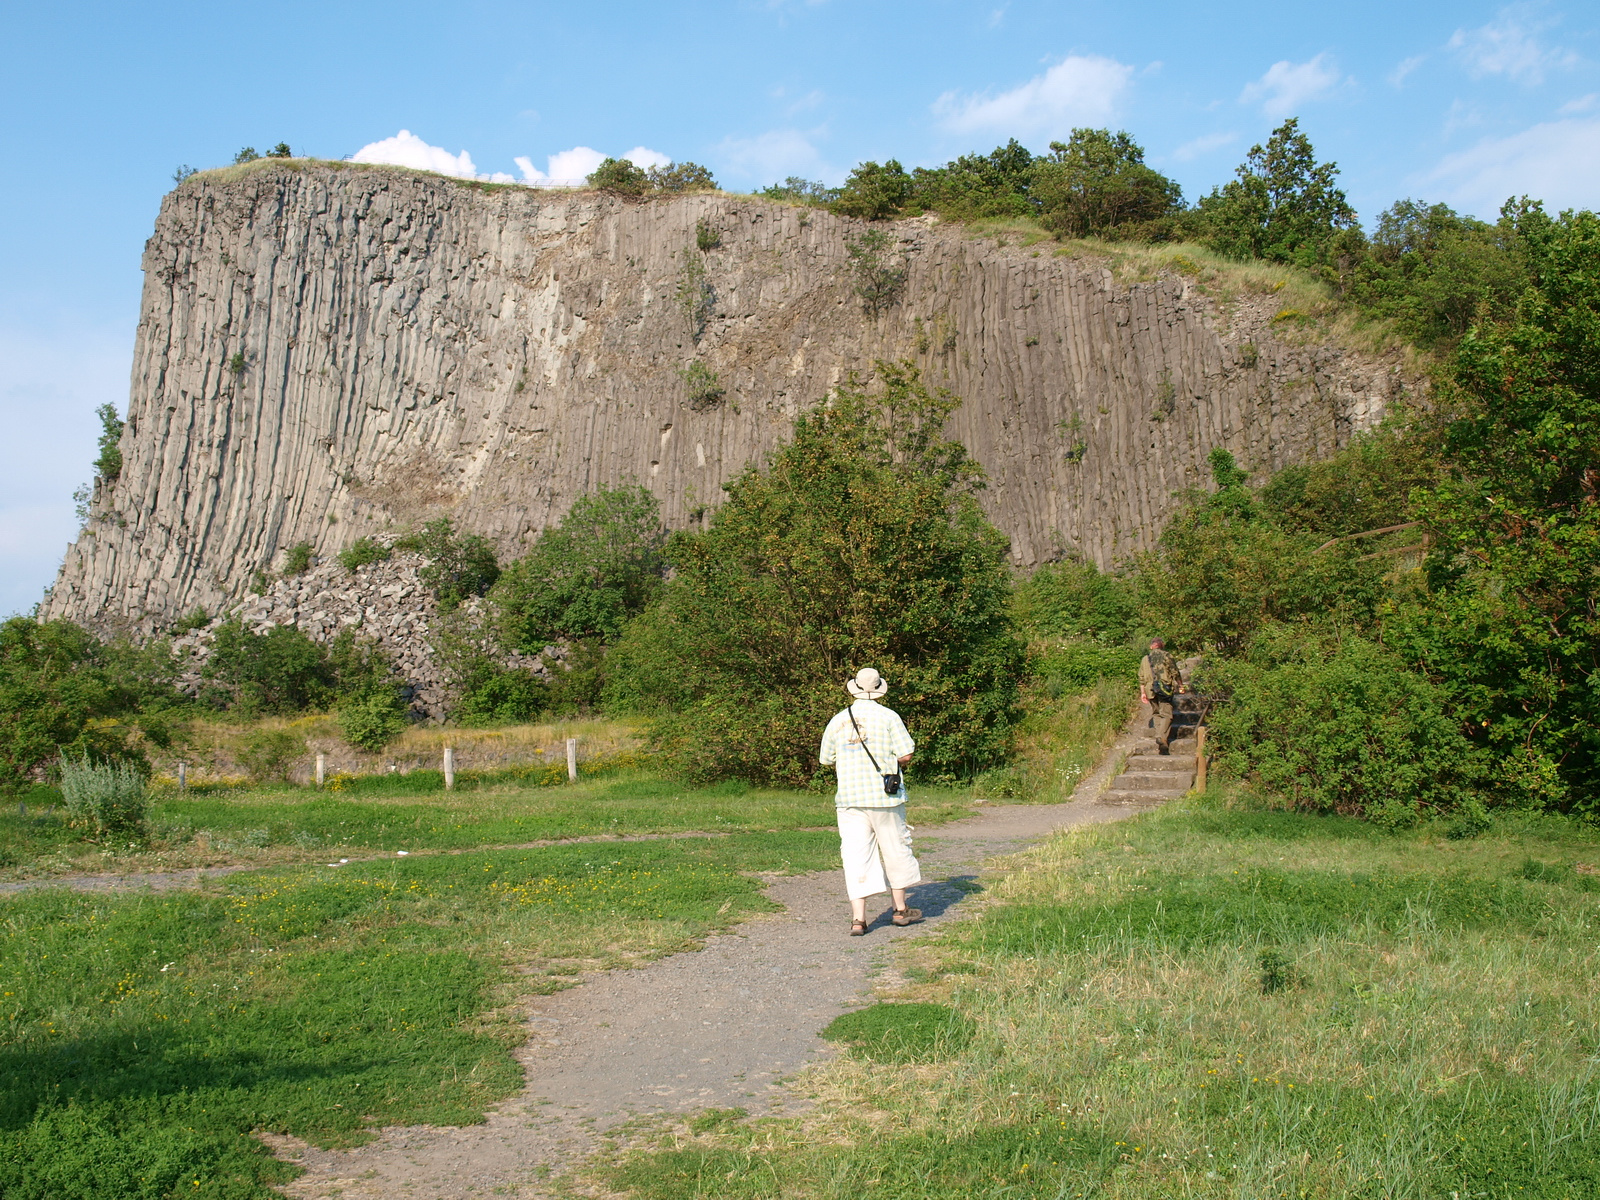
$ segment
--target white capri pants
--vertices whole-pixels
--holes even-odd
[[[920,866],[912,851],[910,828],[907,824],[904,803],[890,808],[841,807],[836,810],[848,897],[853,900],[882,893],[892,888],[904,888],[921,881]]]

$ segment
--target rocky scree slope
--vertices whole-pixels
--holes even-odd
[[[1378,419],[1404,385],[1398,366],[1327,345],[1292,345],[1274,335],[1270,299],[1225,308],[1179,272],[1124,286],[1103,264],[988,240],[927,218],[889,224],[888,268],[905,272],[895,303],[869,314],[856,294],[848,245],[870,227],[823,211],[716,193],[642,202],[601,194],[484,186],[400,169],[275,161],[193,176],[166,197],[144,256],[145,280],[120,478],[100,491],[43,610],[103,629],[155,630],[198,606],[215,613],[245,600],[253,577],[305,541],[325,560],[358,538],[448,514],[511,557],[587,490],[637,480],[656,492],[670,526],[694,525],[721,496],[721,487],[785,435],[795,414],[877,359],[909,358],[966,401],[950,425],[990,473],[983,502],[1023,565],[1075,550],[1104,565],[1150,543],[1184,487],[1205,480],[1205,455],[1222,445],[1258,472],[1331,453]]]

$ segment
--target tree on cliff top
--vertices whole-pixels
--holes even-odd
[[[705,532],[675,534],[667,550],[674,571],[659,604],[633,623],[618,649],[607,701],[668,712],[657,720],[655,742],[678,773],[697,779],[738,778],[761,784],[801,785],[814,777],[820,729],[846,700],[842,682],[862,666],[877,666],[894,688],[888,702],[904,715],[919,743],[917,771],[927,777],[963,777],[1003,759],[1010,739],[1025,652],[1011,625],[1006,538],[985,519],[973,496],[983,477],[962,446],[943,437],[943,425],[958,401],[946,391],[929,391],[912,364],[877,364],[881,387],[869,393],[852,382],[795,423],[793,440],[738,478]]]
[[[1290,118],[1274,131],[1265,147],[1254,145],[1236,173],[1237,178],[1212,191],[1199,202],[1199,213],[1208,231],[1207,240],[1218,252],[1239,258],[1262,258],[1308,266],[1316,265],[1339,232],[1356,228],[1356,214],[1335,182],[1339,173],[1336,163],[1317,163],[1312,145],[1298,125],[1298,118]]]

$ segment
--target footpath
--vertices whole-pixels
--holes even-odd
[[[270,1142],[282,1158],[299,1163],[307,1172],[284,1191],[303,1200],[359,1197],[440,1200],[489,1195],[552,1196],[547,1181],[597,1149],[600,1136],[637,1117],[735,1106],[755,1115],[796,1114],[806,1103],[785,1082],[832,1051],[817,1033],[840,1013],[864,1003],[889,946],[957,919],[984,863],[1063,829],[1117,820],[1186,791],[1194,770],[1193,743],[1185,739],[1170,756],[1155,756],[1142,707],[1100,765],[1063,805],[997,805],[915,841],[926,881],[911,890],[911,902],[928,917],[924,924],[900,929],[888,921],[887,896],[865,939],[848,937],[848,907],[837,872],[773,878],[766,892],[783,910],[753,918],[694,952],[678,954],[637,969],[596,973],[569,991],[524,1002],[529,1038],[519,1053],[528,1083],[521,1094],[497,1106],[482,1125],[454,1128],[424,1126],[383,1129],[373,1143],[348,1151],[326,1151],[277,1137]]]

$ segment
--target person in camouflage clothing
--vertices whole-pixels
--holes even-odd
[[[1185,689],[1176,661],[1164,650],[1164,640],[1157,638],[1150,643],[1148,654],[1140,660],[1139,671],[1141,701],[1151,706],[1156,745],[1160,754],[1169,754],[1169,737],[1174,711],[1175,697]]]

